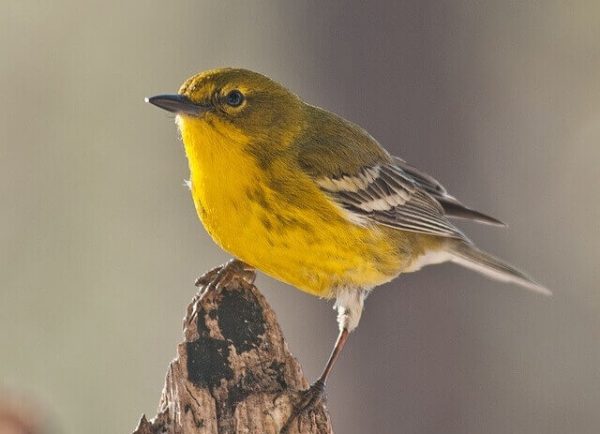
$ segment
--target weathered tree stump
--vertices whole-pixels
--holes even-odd
[[[235,279],[219,291],[199,292],[188,307],[184,323],[184,341],[178,345],[177,356],[169,366],[156,417],[149,422],[144,415],[133,434],[231,434],[235,433],[260,434],[279,433],[299,400],[301,391],[309,386],[297,360],[290,353],[275,315],[263,296],[254,285],[241,279]],[[309,433],[332,434],[331,422],[323,404],[314,410],[297,418],[289,429],[290,434]],[[210,273],[204,281],[210,280]]]

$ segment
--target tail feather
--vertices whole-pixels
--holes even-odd
[[[552,295],[551,291],[538,283],[526,274],[507,263],[485,252],[480,250],[473,245],[463,242],[458,242],[450,249],[451,261],[481,273],[497,280],[514,283],[539,293],[546,295]]]

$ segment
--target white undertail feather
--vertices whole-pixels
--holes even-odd
[[[436,251],[431,251],[423,255],[422,255],[412,262],[408,268],[403,271],[406,272],[414,272],[419,270],[425,266],[430,265],[438,264],[452,260],[452,254],[445,250],[438,250]]]

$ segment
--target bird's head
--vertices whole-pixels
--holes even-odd
[[[184,142],[195,141],[197,146],[202,146],[205,141],[215,142],[221,138],[224,146],[236,147],[250,144],[255,147],[267,146],[272,147],[285,147],[301,127],[302,121],[302,102],[297,96],[284,87],[265,76],[245,69],[223,68],[207,71],[193,76],[184,82],[177,94],[155,96],[147,99],[148,102],[177,115],[177,123],[182,133]]]

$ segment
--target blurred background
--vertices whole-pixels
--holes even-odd
[[[240,66],[260,71],[287,85],[308,101],[334,111],[365,127],[389,150],[437,177],[461,200],[510,223],[507,230],[469,224],[461,225],[480,245],[524,268],[554,291],[554,298],[545,298],[447,264],[402,277],[376,291],[368,300],[361,325],[353,336],[328,385],[328,402],[336,433],[596,433],[600,424],[600,200],[600,3],[593,1],[397,1],[381,2],[179,1],[5,1],[0,5],[0,391],[29,395],[63,433],[130,433],[143,413],[154,415],[167,366],[181,337],[181,321],[197,275],[227,259],[202,229],[183,181],[189,172],[172,117],[142,102],[145,96],[176,91],[183,80],[199,71],[219,66]],[[312,380],[319,374],[338,331],[331,305],[261,275],[257,282],[276,311],[292,350]]]

